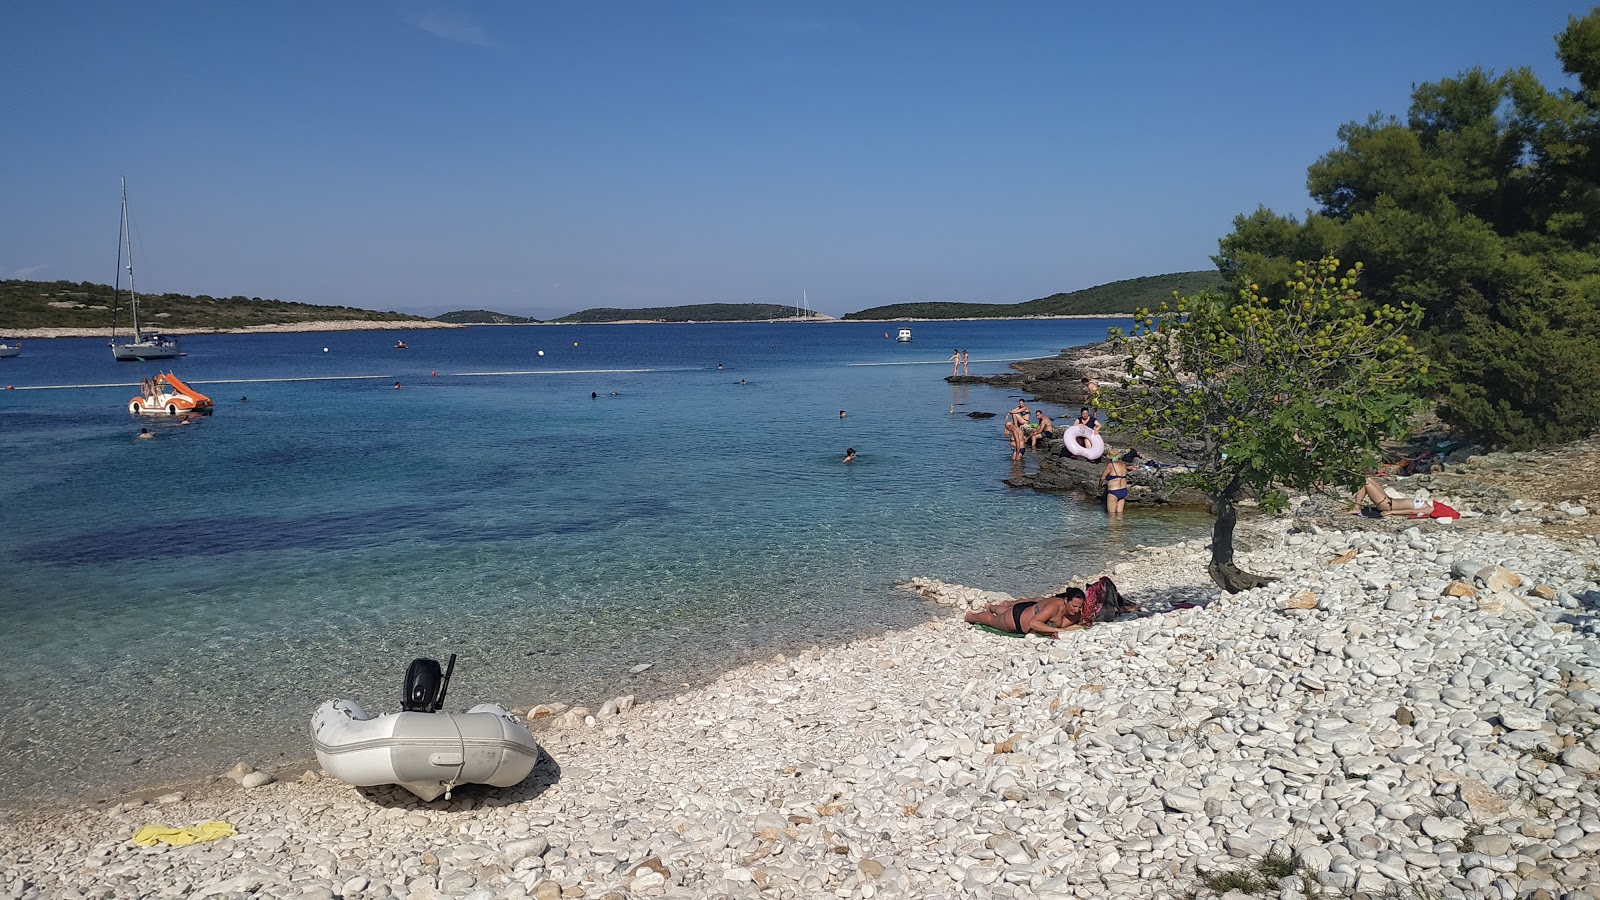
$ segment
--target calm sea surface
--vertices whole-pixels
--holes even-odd
[[[842,640],[943,615],[894,584],[920,574],[1021,594],[1051,589],[1125,547],[1186,537],[1201,527],[1193,517],[1136,512],[1112,532],[1097,506],[1005,487],[1012,464],[997,421],[968,419],[968,411],[1004,412],[1016,397],[998,388],[945,384],[951,347],[970,350],[973,375],[1005,372],[1007,362],[1101,339],[1112,320],[914,323],[915,343],[889,340],[898,323],[556,326],[184,337],[188,357],[166,363],[114,363],[103,339],[26,341],[23,356],[1,363],[0,448],[0,682],[0,805],[121,790],[225,769],[239,758],[263,767],[309,757],[308,716],[321,700],[344,695],[385,712],[397,707],[405,665],[415,656],[459,654],[447,709],[489,699],[513,706],[671,692],[773,651]],[[217,413],[192,424],[137,420],[124,410],[138,380],[168,368],[217,401]]]

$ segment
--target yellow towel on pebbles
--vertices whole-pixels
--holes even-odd
[[[132,839],[135,844],[141,846],[153,846],[159,842],[175,846],[185,846],[200,842],[206,842],[237,834],[235,828],[229,823],[221,821],[207,821],[191,827],[179,828],[163,824],[152,824],[141,827],[134,834]]]

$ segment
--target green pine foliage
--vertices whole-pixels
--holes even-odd
[[[424,317],[341,306],[326,306],[239,296],[221,298],[167,293],[139,295],[141,327],[152,330],[171,329],[230,329],[260,325],[293,324],[320,321],[426,321]],[[85,282],[0,280],[0,332],[37,328],[104,328],[110,331],[116,294],[112,286]],[[131,324],[124,290],[118,315],[118,324],[125,329]]]
[[[1059,293],[1025,302],[1009,304],[946,302],[914,302],[885,305],[847,314],[842,318],[850,320],[1015,318],[1037,316],[1085,315],[1130,316],[1136,309],[1152,306],[1176,292],[1182,294],[1223,288],[1225,282],[1214,271],[1191,271],[1127,279],[1068,293]]]
[[[1299,220],[1263,209],[1238,217],[1214,261],[1235,290],[1253,283],[1280,299],[1295,261],[1335,255],[1365,261],[1362,290],[1374,304],[1417,305],[1423,313],[1419,343],[1443,371],[1435,393],[1446,421],[1493,444],[1520,449],[1567,440],[1600,428],[1600,84],[1600,8],[1569,22],[1556,41],[1558,58],[1580,87],[1549,90],[1524,68],[1498,75],[1478,68],[1414,88],[1406,118],[1377,116],[1340,128],[1340,144],[1308,168],[1308,187],[1320,207]]]

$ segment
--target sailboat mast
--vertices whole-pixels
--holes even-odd
[[[125,178],[122,178],[122,229],[125,241],[126,253],[126,270],[128,274],[130,293],[130,307],[132,320],[133,338],[135,342],[140,341],[140,332],[138,318],[137,295],[134,281],[133,266],[133,257],[131,243],[131,232],[127,207]]]

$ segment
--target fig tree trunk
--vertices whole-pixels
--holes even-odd
[[[1214,524],[1211,560],[1207,568],[1209,576],[1225,592],[1234,593],[1270,583],[1272,579],[1243,571],[1234,564],[1233,542],[1238,513],[1233,501],[1239,486],[1237,479],[1222,492],[1212,498],[1216,519]]]

